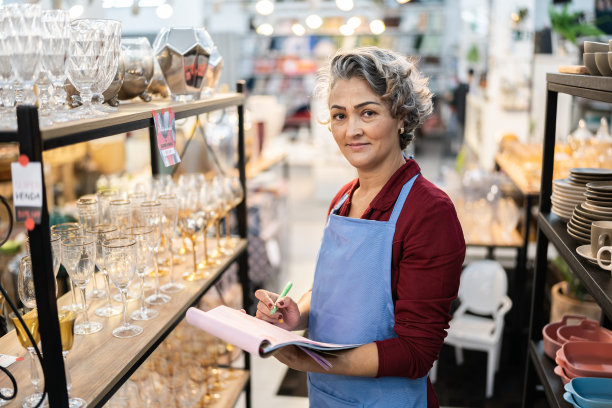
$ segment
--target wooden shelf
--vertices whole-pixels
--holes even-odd
[[[544,388],[548,402],[551,407],[568,408],[572,407],[563,399],[564,389],[561,379],[553,371],[556,363],[547,356],[544,352],[542,341],[537,342],[529,341],[529,355]]]
[[[466,246],[494,247],[507,248],[517,248],[522,247],[523,243],[523,239],[518,230],[514,230],[511,235],[510,240],[502,240],[498,237],[494,237],[488,242],[483,242],[466,240]],[[497,228],[492,231],[496,232]]]
[[[128,339],[120,339],[112,336],[112,330],[121,324],[123,316],[114,316],[110,318],[97,317],[93,312],[103,304],[103,300],[90,301],[88,319],[101,322],[104,326],[101,332],[86,336],[80,335],[75,336],[74,346],[67,359],[73,383],[72,394],[85,399],[90,407],[102,406],[121,385],[165,338],[183,318],[187,309],[196,303],[201,296],[207,291],[246,248],[247,244],[246,240],[240,240],[240,244],[232,255],[224,260],[222,264],[211,270],[207,279],[191,282],[181,279],[181,275],[192,268],[190,254],[186,254],[184,263],[175,266],[175,278],[185,285],[185,290],[171,295],[172,299],[168,304],[152,307],[160,312],[159,316],[149,321],[131,321],[145,329],[141,335]],[[12,402],[8,407],[19,406],[24,396],[29,395],[32,391],[29,374],[29,357],[23,361],[14,363],[9,369],[19,383],[19,394],[16,402]],[[0,338],[0,348],[3,354],[25,356],[25,351],[18,342],[16,334],[12,331]],[[58,300],[58,305],[70,304],[71,294],[67,293]],[[128,302],[128,314],[139,307],[138,301]],[[0,386],[10,386],[6,376],[0,376]],[[242,377],[241,387],[245,384],[248,378],[248,374]],[[166,276],[160,278],[162,285],[170,278]],[[77,318],[77,323],[83,319],[80,313]],[[103,280],[96,274],[100,286]]]
[[[254,161],[247,163],[246,168],[246,175],[247,179],[251,179],[260,173],[265,171],[275,166],[285,160],[286,160],[286,153],[278,153],[273,156],[267,157],[261,157]]]
[[[609,271],[604,270],[582,258],[576,252],[576,248],[581,245],[567,233],[566,223],[553,214],[547,215],[539,214],[538,221],[539,227],[557,249],[561,257],[566,261],[570,268],[581,281],[585,287],[602,309],[608,318],[612,319],[612,276]]]
[[[604,102],[612,103],[612,77],[553,73],[548,73],[547,76],[548,89],[554,91]]]
[[[539,196],[540,188],[540,179],[529,181],[523,169],[520,164],[508,159],[507,155],[497,154],[495,158],[497,164],[512,181],[516,187],[520,190],[523,196]]]
[[[118,111],[101,118],[85,119],[55,124],[41,128],[41,135],[43,143],[43,149],[47,150],[80,142],[88,141],[108,136],[153,126],[152,111],[170,108],[175,112],[175,118],[179,119],[228,107],[240,105],[245,101],[242,93],[228,93],[226,94],[218,94],[209,99],[187,102],[175,102],[168,99],[156,99],[150,102],[121,102]],[[0,132],[0,142],[18,141],[17,132]]]
[[[245,386],[249,380],[249,372],[244,370],[233,369],[234,377],[225,379],[226,388],[222,390],[220,399],[214,403],[214,408],[232,408],[236,403],[241,393],[245,388]],[[222,374],[226,374],[230,371],[225,368],[221,369]]]

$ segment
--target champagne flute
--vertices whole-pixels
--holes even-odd
[[[61,263],[61,236],[56,233],[51,233],[50,237],[52,253],[52,263],[55,287],[55,292],[57,296],[58,287],[57,282],[57,277]]]
[[[220,229],[221,228],[220,223],[224,216],[231,210],[231,193],[226,190],[223,178],[218,176],[213,179],[212,186],[212,194],[216,200],[211,204],[217,208],[213,213],[216,232],[216,247],[210,257],[217,260],[224,257],[227,253],[221,244],[220,238],[221,234]]]
[[[229,186],[231,193],[232,200],[231,203],[231,207],[234,208],[238,206],[242,202],[244,198],[244,190],[241,182],[238,176],[234,176],[229,178]],[[226,219],[226,227],[227,231],[226,242],[225,246],[231,248],[235,247],[237,243],[231,239],[231,232],[230,213],[228,212]]]
[[[62,223],[51,226],[51,233],[57,233],[60,237],[60,252],[59,250],[60,263],[63,264],[61,256],[61,241],[62,241],[70,237],[79,235],[81,227],[78,223]],[[61,307],[61,310],[81,311],[84,306],[77,302],[76,297],[76,292],[72,280],[68,278],[70,289],[72,296],[72,303]]]
[[[159,282],[159,269],[158,258],[159,248],[161,244],[162,232],[163,225],[162,220],[163,214],[162,209],[162,205],[160,201],[145,201],[140,204],[140,215],[144,225],[151,227],[152,233],[149,241],[149,250],[153,253],[154,259],[153,259],[155,275],[154,293],[146,298],[147,303],[154,305],[166,303],[170,301],[171,297],[165,294],[159,292],[160,287]]]
[[[193,262],[193,272],[184,274],[184,278],[189,281],[193,281],[205,278],[205,276],[198,272],[198,267],[196,259],[196,243],[198,234],[203,230],[204,224],[204,214],[201,210],[197,192],[192,191],[185,191],[181,198],[178,216],[178,226],[180,231],[184,238],[188,238],[192,244]]]
[[[76,317],[76,313],[71,311],[67,311],[65,312],[60,312],[58,316],[60,328],[60,334],[62,346],[62,352],[64,360],[65,373],[67,386],[67,391],[69,399],[69,408],[82,408],[88,406],[84,399],[75,397],[71,397],[72,384],[70,372],[67,361],[67,356],[73,345],[74,341],[74,325]]]
[[[110,201],[109,206],[109,212],[111,220],[111,224],[116,226],[119,228],[129,227],[132,223],[131,218],[132,213],[131,208],[131,204],[130,200],[122,199],[116,199]]]
[[[127,289],[134,276],[135,270],[135,263],[137,242],[133,238],[123,237],[119,237],[104,241],[103,246],[103,254],[108,274],[113,283],[121,291],[122,299],[123,323],[112,331],[113,336],[120,338],[130,338],[139,335],[143,332],[143,327],[129,323],[127,317]]]
[[[88,228],[98,224],[99,216],[98,202],[96,197],[85,196],[78,199],[76,203],[79,217],[79,221],[83,229],[83,234],[85,234]],[[101,299],[106,295],[105,291],[98,288],[97,281],[95,278],[95,273],[94,271],[93,288],[89,293],[89,299]]]
[[[112,200],[118,199],[118,190],[110,188],[108,189],[103,189],[97,192],[98,205],[99,221],[102,224],[110,224],[112,223],[109,206]]]
[[[94,238],[96,245],[96,251],[95,262],[96,266],[103,276],[105,284],[106,301],[105,305],[95,310],[95,314],[101,317],[109,317],[117,315],[121,313],[121,308],[112,304],[111,300],[109,278],[104,258],[102,245],[104,241],[113,238],[118,235],[118,231],[117,227],[109,224],[97,224],[86,229],[86,234]]]
[[[204,247],[204,259],[198,266],[202,269],[208,269],[219,264],[217,260],[211,258],[208,253],[207,246],[207,231],[215,222],[219,216],[218,198],[215,191],[210,183],[204,183],[200,191],[200,198],[204,216],[204,223],[205,223],[203,231]]]
[[[30,256],[28,255],[22,257],[19,264],[18,279],[18,294],[21,301],[24,306],[29,309],[35,309],[36,305],[35,290]]]
[[[40,388],[40,378],[39,365],[37,362],[37,355],[34,347],[29,338],[25,329],[15,314],[11,312],[10,317],[15,327],[15,332],[21,345],[27,350],[30,358],[30,380],[34,388],[34,392],[26,397],[23,401],[22,406],[28,408],[35,407],[39,402],[43,395]],[[37,310],[33,309],[24,314],[25,309],[21,309],[22,318],[26,326],[37,344],[40,340],[39,327]]]
[[[76,236],[62,241],[62,259],[65,266],[70,277],[74,283],[81,291],[83,306],[83,315],[84,321],[76,325],[74,332],[83,335],[92,334],[102,330],[102,323],[95,321],[90,321],[87,314],[86,287],[93,275],[95,264],[95,256],[96,248],[94,238],[85,236]]]
[[[123,229],[122,232],[129,237],[134,239],[136,241],[135,262],[136,272],[141,281],[140,298],[140,308],[130,315],[133,320],[149,320],[158,316],[160,312],[146,307],[145,296],[144,292],[145,288],[144,284],[146,273],[146,269],[151,260],[150,241],[152,239],[153,229],[147,226],[136,226]]]
[[[162,204],[163,220],[163,224],[162,232],[167,248],[170,266],[169,278],[169,282],[165,284],[161,287],[161,290],[167,293],[174,293],[182,291],[184,289],[184,285],[174,281],[174,264],[173,241],[174,235],[177,227],[178,217],[178,199],[176,195],[172,194],[161,194],[158,198]]]
[[[128,199],[131,204],[131,225],[145,225],[145,223],[141,216],[141,210],[140,206],[142,202],[146,201],[147,197],[147,193],[140,191],[135,191],[128,194]]]

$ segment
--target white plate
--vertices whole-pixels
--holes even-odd
[[[583,192],[579,193],[565,193],[557,190],[553,190],[552,195],[552,197],[572,201],[582,201],[586,198],[585,197]]]
[[[567,179],[561,179],[553,180],[553,191],[556,187],[557,188],[561,190],[568,191],[580,192],[584,191],[584,187],[582,185],[578,185],[574,183],[570,180],[566,178]]]
[[[599,215],[608,217],[612,217],[612,208],[604,207],[595,205],[589,202],[585,201],[585,202],[581,204],[582,208],[596,215]]]
[[[581,256],[586,259],[590,262],[596,264],[597,264],[597,259],[591,255],[591,246],[590,244],[586,244],[580,246],[576,248],[576,252]]]
[[[603,181],[599,182],[593,182],[588,184],[587,187],[588,188],[594,191],[602,192],[608,194],[612,194],[612,181]]]
[[[569,216],[566,212],[562,211],[559,211],[556,207],[552,207],[551,212],[556,215],[561,219],[566,222],[568,222],[571,217],[571,213]]]
[[[590,176],[601,177],[612,177],[612,169],[592,168],[570,168],[570,174],[574,175],[590,177]]]
[[[572,217],[568,223],[568,225],[571,225],[573,229],[584,234],[587,234],[589,237],[591,233],[590,229],[576,223]]]
[[[583,244],[589,244],[590,246],[590,239],[587,239],[582,236],[576,234],[572,228],[571,230],[568,226],[567,230],[568,234],[580,243]]]
[[[569,216],[571,216],[573,213],[573,208],[567,208],[564,206],[560,206],[556,204],[553,203],[551,207],[558,211],[568,215]]]
[[[587,208],[586,209],[582,203],[581,205],[576,207],[575,212],[576,210],[577,214],[591,221],[595,221],[599,220],[606,221],[612,221],[612,215],[607,215],[597,214],[591,210]]]
[[[571,221],[578,226],[583,227],[581,228],[586,229],[590,232],[592,221],[584,221],[584,219],[578,216],[574,213],[571,218]]]
[[[587,203],[593,206],[599,207],[606,208],[612,207],[612,200],[608,201],[598,201],[588,198],[584,201]],[[609,209],[612,211],[612,208]]]

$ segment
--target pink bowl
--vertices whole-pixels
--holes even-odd
[[[561,321],[556,322],[552,322],[548,324],[542,329],[543,339],[544,353],[552,359],[554,359],[558,349],[562,346],[557,337],[557,332],[560,327],[568,325],[568,321],[571,319],[581,321],[585,320],[587,316],[577,315],[564,315]]]
[[[566,368],[570,371],[578,376],[585,377],[603,377],[612,378],[612,343],[577,341],[571,341],[564,344],[557,353],[557,357],[563,362],[567,362]]]
[[[571,340],[574,341],[588,341],[612,343],[612,333],[607,329],[600,327],[599,322],[588,320],[582,320],[578,326],[562,326],[557,329],[557,338],[560,343],[565,343]]]
[[[554,371],[554,373],[560,377],[564,385],[570,382],[571,380],[571,378],[567,377],[563,368],[564,367],[559,366],[555,366]]]

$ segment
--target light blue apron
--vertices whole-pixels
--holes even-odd
[[[329,216],[318,257],[313,286],[309,322],[309,335],[313,340],[336,343],[366,343],[396,337],[394,330],[394,308],[391,289],[391,270],[392,246],[396,223],[417,175],[404,185],[396,202],[389,221],[378,221],[337,216],[338,210],[348,197],[344,195]],[[308,373],[310,407],[314,408],[335,407],[427,407],[426,377],[411,379],[400,377],[390,377],[374,378]]]

